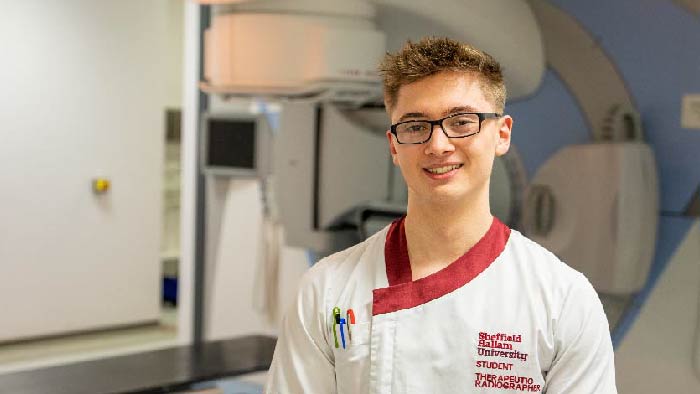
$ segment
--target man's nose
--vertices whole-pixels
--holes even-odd
[[[454,151],[454,146],[440,125],[434,125],[432,134],[430,139],[426,143],[426,149],[425,153],[428,154],[440,155],[449,152]]]

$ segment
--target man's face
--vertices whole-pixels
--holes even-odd
[[[485,119],[481,125],[480,133],[467,138],[448,138],[439,126],[434,127],[432,136],[428,142],[416,145],[398,144],[394,136],[388,130],[387,135],[394,164],[400,167],[409,191],[409,200],[438,203],[474,201],[483,198],[488,198],[488,188],[494,157],[505,154],[509,150],[512,120],[508,115],[501,118]],[[455,72],[442,72],[400,87],[394,106],[389,112],[392,124],[406,120],[435,120],[458,112],[496,112],[492,101],[486,98],[477,76],[471,73]],[[445,173],[446,167],[455,167]]]

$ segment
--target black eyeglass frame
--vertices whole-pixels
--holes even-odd
[[[390,131],[396,138],[397,144],[423,144],[429,141],[431,137],[435,126],[439,125],[443,133],[449,138],[466,138],[474,135],[480,133],[481,129],[481,125],[484,120],[492,118],[499,118],[503,116],[503,114],[497,113],[473,112],[461,112],[452,114],[440,119],[432,120],[420,120],[416,119],[399,122],[390,126]],[[479,119],[479,128],[477,132],[472,133],[462,136],[449,136],[445,130],[443,124],[444,120],[463,115],[477,115]],[[397,127],[402,124],[413,123],[415,122],[430,123],[430,132],[425,140],[418,142],[400,142],[397,133]]]

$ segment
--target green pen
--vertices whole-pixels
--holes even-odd
[[[340,322],[340,308],[336,307],[333,310],[334,319],[333,320],[333,331],[335,344],[335,348],[339,348],[339,344],[336,329],[336,324],[337,326]]]

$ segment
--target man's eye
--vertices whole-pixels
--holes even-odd
[[[399,130],[399,131],[403,133],[420,133],[425,132],[428,130],[428,126],[426,124],[420,123],[409,123],[402,125]]]
[[[477,122],[470,118],[458,118],[456,119],[450,123],[454,126],[461,126],[470,125],[475,123]]]

